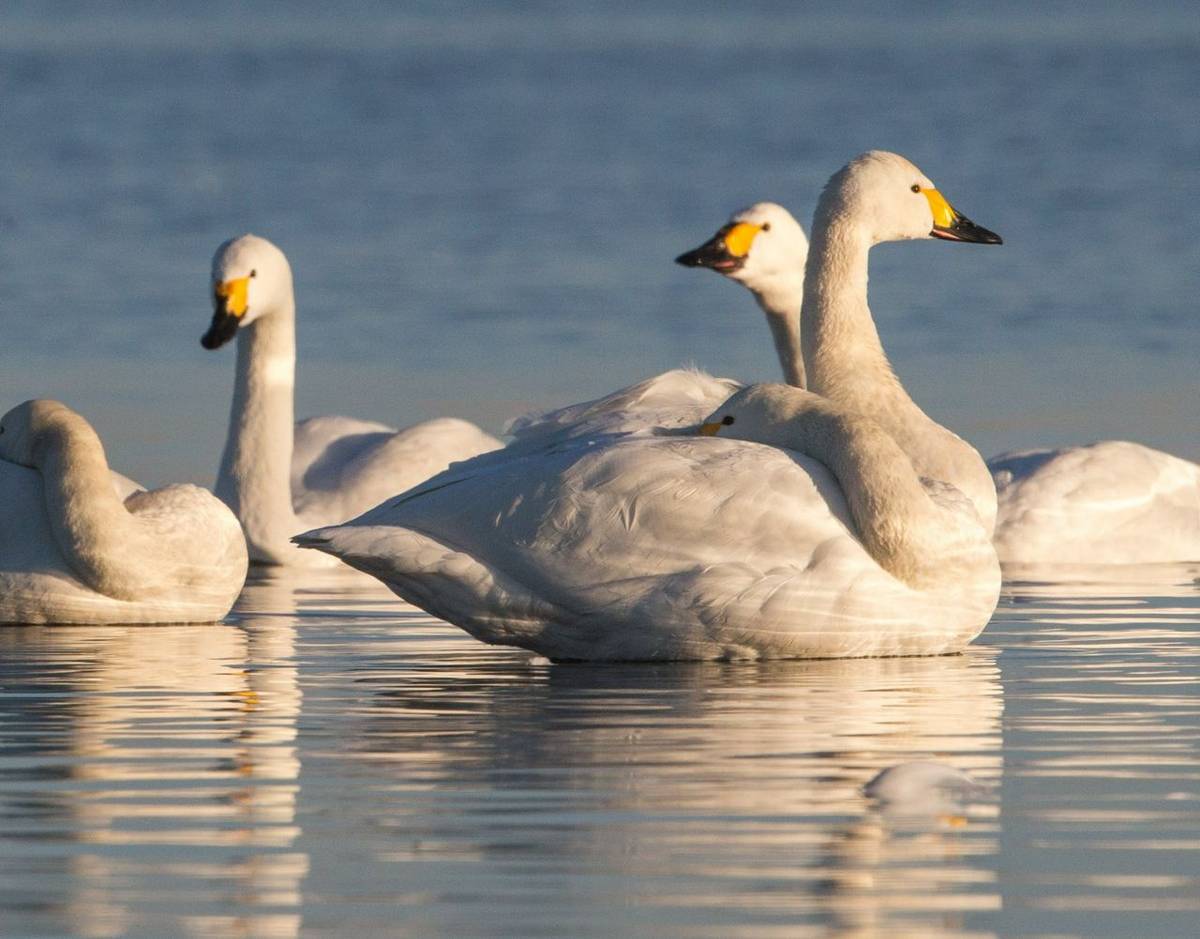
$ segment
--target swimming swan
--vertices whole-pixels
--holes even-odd
[[[282,251],[265,239],[248,234],[221,244],[213,260],[212,281],[215,309],[211,325],[200,341],[206,349],[216,349],[238,336],[237,366],[229,429],[214,491],[242,521],[253,562],[272,564],[312,563],[312,558],[297,551],[288,540],[304,528],[343,521],[446,468],[449,464],[500,447],[502,443],[466,421],[448,418],[426,421],[398,431],[383,424],[336,416],[315,417],[293,425],[293,391],[295,367],[295,304],[291,269]]]
[[[1002,562],[1012,564],[1130,564],[1200,560],[1200,465],[1133,442],[1107,441],[1085,446],[1007,453],[989,460],[1000,502],[994,542]]]
[[[802,228],[790,212],[776,203],[760,202],[733,214],[725,225],[706,243],[677,257],[675,262],[684,266],[711,269],[741,284],[751,291],[767,319],[786,382],[802,389],[806,385],[800,335],[800,321],[808,240]]]
[[[539,449],[510,449],[466,461],[346,524],[304,533],[296,543],[331,554],[387,583],[397,594],[488,642],[522,646],[553,658],[595,660],[861,656],[941,653],[958,650],[983,628],[998,598],[999,570],[989,534],[971,503],[949,484],[920,479],[895,439],[869,413],[781,384],[745,389],[711,413],[702,426],[709,436],[643,428],[628,433],[564,435]],[[840,202],[850,194],[869,236],[857,240],[865,289],[865,255],[873,241],[951,233],[965,241],[996,239],[955,214],[910,163],[863,158],[836,175],[822,200]],[[824,206],[817,223],[835,225],[849,207]]]
[[[123,500],[117,493],[122,481],[110,473],[100,439],[87,421],[62,403],[34,399],[11,410],[0,419],[0,623],[165,623],[218,621],[229,611],[245,580],[248,561],[245,541],[234,514],[210,492],[192,485],[174,485],[148,492],[139,489]]]

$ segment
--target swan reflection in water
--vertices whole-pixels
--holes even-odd
[[[939,759],[994,788],[1001,778],[1001,688],[995,650],[974,648],[962,656],[927,658],[654,666],[544,666],[520,663],[473,670],[410,663],[398,674],[381,667],[370,713],[344,735],[361,763],[388,780],[372,808],[378,824],[394,834],[375,859],[406,866],[474,863],[495,870],[520,868],[525,889],[536,892],[541,875],[572,878],[570,913],[581,927],[615,901],[658,909],[664,924],[720,923],[725,935],[763,935],[764,925],[787,923],[783,936],[805,921],[863,935],[899,916],[923,936],[956,935],[962,911],[1000,907],[988,859],[995,853],[998,823],[994,797],[970,804],[962,815],[897,819],[871,805],[860,788],[882,769],[912,759]],[[463,914],[454,887],[430,874],[427,905],[445,905],[447,918]]]
[[[308,869],[308,857],[295,850],[299,762],[295,737],[301,697],[294,660],[293,587],[262,577],[248,584],[239,607],[285,611],[284,615],[241,614],[237,625],[22,627],[0,631],[8,694],[23,683],[29,691],[24,754],[37,773],[23,793],[7,789],[25,819],[35,818],[39,837],[57,845],[51,874],[44,856],[13,885],[38,901],[57,928],[77,934],[109,936],[156,927],[178,935],[250,934],[287,937],[299,934],[300,884]]]

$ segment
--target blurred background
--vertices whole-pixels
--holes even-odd
[[[748,380],[779,378],[767,329],[749,294],[709,273],[679,269],[671,258],[709,237],[734,209],[763,198],[785,203],[808,228],[819,187],[835,169],[865,148],[893,149],[913,159],[961,211],[1005,237],[1003,248],[918,242],[883,246],[872,253],[871,303],[886,347],[915,400],[989,456],[1003,449],[1126,437],[1198,459],[1200,228],[1200,20],[1194,3],[1016,2],[995,5],[839,4],[653,2],[256,4],[159,0],[107,5],[6,0],[0,21],[0,408],[37,395],[65,399],[97,425],[115,467],[149,484],[214,478],[228,417],[235,353],[198,345],[210,317],[208,266],[218,242],[247,230],[272,238],[289,254],[296,276],[299,352],[297,416],[338,412],[400,425],[444,413],[471,418],[494,430],[526,408],[579,401],[681,363]]]

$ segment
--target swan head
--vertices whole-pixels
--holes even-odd
[[[286,255],[269,240],[250,234],[228,240],[220,245],[213,258],[211,284],[214,312],[210,327],[200,340],[205,349],[216,349],[231,340],[240,328],[287,307],[292,301],[292,274]]]
[[[11,409],[0,418],[0,459],[26,467],[37,467],[40,462],[41,445],[47,438],[47,431],[58,430],[68,434],[73,425],[83,423],[83,419],[66,405],[51,399],[33,399],[25,402]]]
[[[775,383],[760,383],[745,387],[733,395],[702,422],[696,430],[701,436],[718,436],[788,447],[791,435],[789,427],[806,403],[817,398],[813,394],[790,385]]]
[[[704,244],[677,257],[676,263],[688,267],[708,268],[724,275],[758,293],[767,292],[778,282],[802,280],[808,247],[808,240],[801,226],[787,209],[773,202],[759,202],[736,213]]]
[[[847,219],[863,229],[871,243],[911,239],[936,238],[953,241],[992,244],[1002,244],[1000,236],[976,224],[956,210],[922,171],[904,157],[885,151],[869,151],[854,159],[831,177],[821,195],[816,212],[814,226],[824,227],[838,218]]]

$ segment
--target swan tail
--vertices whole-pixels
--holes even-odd
[[[300,547],[318,550],[382,581],[397,595],[429,613],[460,627],[482,641],[494,644],[528,646],[549,624],[569,622],[574,617],[567,611],[541,599],[512,578],[486,566],[468,554],[449,547],[421,533],[393,526],[343,525],[312,530],[295,536],[292,541]]]

